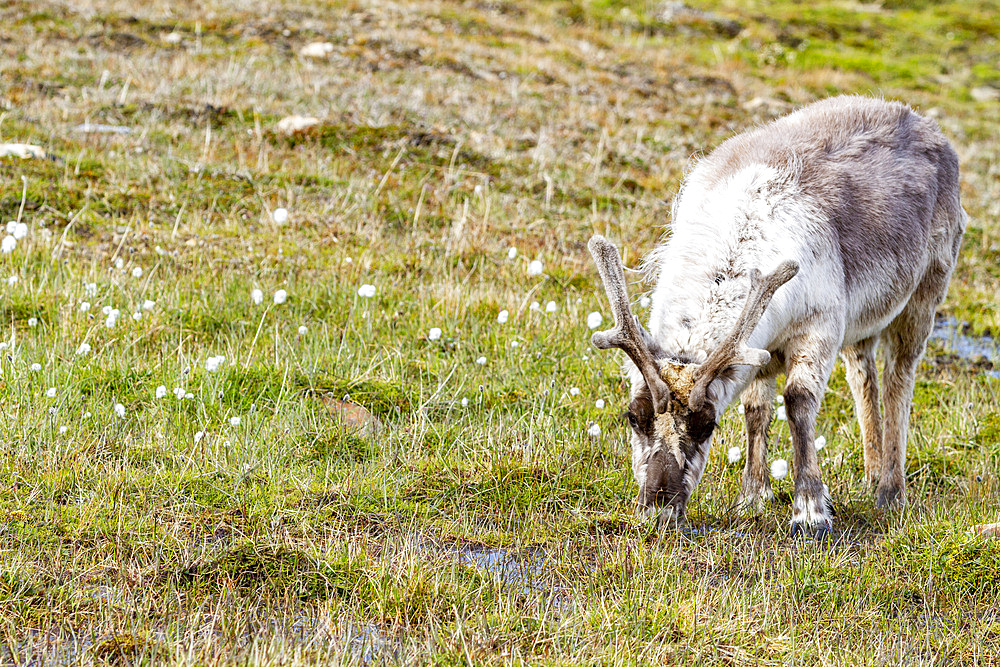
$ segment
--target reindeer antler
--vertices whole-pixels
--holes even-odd
[[[702,409],[708,386],[726,368],[735,365],[763,366],[769,362],[770,354],[765,350],[746,347],[745,342],[753,332],[769,303],[775,291],[797,274],[799,267],[795,261],[786,261],[763,279],[759,270],[754,268],[751,274],[751,287],[744,307],[733,329],[698,369],[694,378],[694,384],[689,397],[689,408],[696,411]]]
[[[666,412],[670,390],[660,375],[659,368],[645,340],[648,335],[630,309],[622,262],[617,247],[601,235],[594,235],[587,244],[603,281],[615,320],[614,329],[594,333],[591,338],[592,345],[600,349],[620,348],[631,358],[642,374],[650,391],[653,405],[657,414]]]

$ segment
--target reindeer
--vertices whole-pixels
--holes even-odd
[[[631,311],[618,248],[598,234],[589,243],[614,314],[615,328],[592,335],[595,348],[620,348],[629,356],[623,367],[632,384],[628,415],[639,516],[657,517],[661,525],[683,520],[687,501],[703,474],[715,426],[728,405],[740,394],[745,411],[747,455],[737,507],[754,509],[773,499],[766,456],[777,374],[785,372],[784,398],[793,444],[794,497],[790,533],[823,536],[832,529],[832,506],[820,472],[814,443],[816,415],[838,353],[843,359],[861,428],[866,481],[874,488],[877,507],[899,507],[904,501],[906,437],[916,369],[957,258],[967,218],[959,199],[958,157],[933,121],[920,116],[904,104],[855,96],[842,96],[817,102],[771,123],[730,138],[694,166],[673,205],[671,237],[653,251],[644,264],[654,282],[648,331]],[[882,415],[876,356],[877,344],[883,346]]]

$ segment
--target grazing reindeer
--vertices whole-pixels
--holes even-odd
[[[619,250],[598,234],[589,243],[615,316],[615,329],[593,334],[592,343],[599,348],[621,347],[632,361],[624,365],[632,384],[628,419],[632,429],[633,471],[639,486],[638,509],[643,517],[658,516],[661,523],[683,520],[686,503],[702,475],[716,423],[730,402],[742,392],[747,434],[747,458],[738,505],[757,507],[773,498],[765,459],[777,373],[786,372],[784,395],[793,444],[794,495],[791,532],[824,535],[832,526],[830,501],[821,479],[814,443],[817,412],[838,352],[843,358],[862,429],[866,479],[875,489],[878,507],[903,503],[906,437],[916,369],[955,263],[967,216],[960,205],[957,155],[934,123],[899,103],[853,96],[830,98],[728,140],[691,170],[673,208],[672,236],[646,259],[655,281],[648,332],[631,312]],[[883,394],[884,420],[880,412],[875,350],[880,340],[884,348]]]

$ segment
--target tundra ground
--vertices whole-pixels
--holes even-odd
[[[878,512],[864,483],[860,437],[842,367],[836,368],[820,416],[822,466],[838,512],[834,538],[823,544],[788,540],[791,478],[775,481],[779,504],[748,520],[730,514],[743,465],[727,462],[727,448],[744,442],[735,408],[723,420],[686,530],[657,533],[636,520],[618,357],[589,347],[588,313],[611,314],[584,244],[595,231],[621,241],[631,267],[662,237],[673,195],[690,160],[736,132],[833,93],[854,92],[903,99],[938,120],[961,154],[969,228],[943,316],[974,337],[1000,331],[1000,69],[998,2],[818,3],[693,0],[689,5],[618,0],[376,2],[12,0],[0,8],[0,143],[38,144],[49,158],[0,157],[0,217],[27,224],[28,234],[0,259],[0,658],[4,663],[247,664],[403,663],[408,664],[1000,664],[1000,542],[974,529],[999,520],[1000,380],[990,361],[965,358],[935,340],[919,372],[909,445],[909,504],[903,512]],[[770,458],[790,458],[787,422],[774,422]],[[276,123],[294,113],[320,123],[289,136]],[[299,54],[311,42],[329,42],[321,59]]]

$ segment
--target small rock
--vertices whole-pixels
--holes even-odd
[[[89,123],[83,123],[72,128],[73,132],[93,134],[130,134],[132,129],[126,126]]]
[[[354,403],[338,399],[325,394],[321,399],[324,405],[332,416],[343,424],[346,428],[357,431],[361,436],[372,436],[382,431],[384,424],[364,407]]]
[[[973,527],[973,529],[976,534],[992,537],[1000,537],[1000,523],[994,523],[990,524],[981,524]]]
[[[35,158],[46,158],[46,152],[40,147],[35,145],[19,143],[6,143],[0,145],[0,157],[13,156],[24,159]]]
[[[276,129],[280,132],[290,135],[303,131],[320,123],[319,119],[311,116],[291,115],[280,120],[276,125]]]
[[[317,59],[325,59],[334,51],[334,45],[330,42],[312,42],[302,47],[298,54],[303,57]]]
[[[973,99],[978,102],[987,102],[1000,100],[1000,89],[986,86],[975,87],[970,90],[970,94]]]

